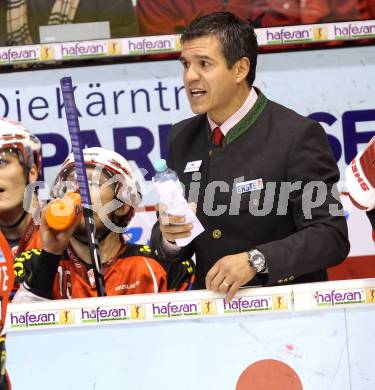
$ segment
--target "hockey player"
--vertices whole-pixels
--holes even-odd
[[[32,215],[25,210],[23,205],[25,189],[28,184],[35,181],[39,178],[41,171],[41,144],[37,137],[32,134],[20,123],[7,118],[0,118],[0,228],[16,256],[28,249],[39,246],[38,228],[33,219]],[[29,200],[36,206],[36,196]]]
[[[34,182],[39,178],[41,171],[41,144],[37,137],[32,134],[20,123],[7,118],[0,118],[0,229],[11,248],[14,256],[18,256],[22,252],[31,248],[40,247],[40,239],[37,226],[31,213],[24,209],[24,195],[26,186],[30,183]],[[29,198],[29,202],[30,210],[38,208],[38,203],[35,191],[31,191]],[[17,283],[11,295],[13,296],[17,288]]]
[[[107,295],[121,295],[139,293],[153,293],[186,288],[192,282],[194,265],[191,260],[179,261],[172,263],[158,259],[157,255],[149,247],[129,244],[123,233],[135,214],[135,208],[142,202],[139,187],[129,164],[120,154],[101,148],[89,148],[84,150],[84,156],[94,213],[94,218]],[[25,281],[14,301],[21,302],[47,299],[80,298],[97,296],[94,276],[85,225],[83,219],[79,219],[68,229],[58,232],[47,226],[44,214],[41,221],[40,231],[42,243],[42,251],[35,250],[21,255],[16,261],[17,267],[23,267],[26,277]],[[64,194],[78,190],[73,156],[69,154],[53,184],[52,193],[55,198],[62,198]]]

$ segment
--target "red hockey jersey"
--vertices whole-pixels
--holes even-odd
[[[133,294],[167,292],[167,279],[166,272],[160,263],[149,256],[149,248],[146,246],[140,247],[132,245],[127,247],[119,257],[103,264],[102,268],[106,290],[108,296]],[[54,282],[52,299],[78,298],[96,297],[97,295],[93,269],[77,257],[70,247],[67,251],[69,258],[60,260]]]
[[[195,265],[191,259],[171,261],[167,259],[160,258],[150,247],[131,244],[124,244],[120,254],[110,261],[103,263],[102,268],[107,296],[135,294],[154,293],[190,289],[194,281]],[[62,299],[96,297],[97,293],[93,269],[91,265],[84,262],[75,254],[72,248],[68,247],[63,255],[56,255],[36,249],[25,252],[15,259],[15,268],[21,276],[16,278],[20,283],[25,282],[25,288],[37,296],[49,299]]]
[[[1,306],[0,315],[0,329],[1,333],[0,340],[0,389],[10,389],[10,385],[7,378],[5,370],[6,351],[5,350],[5,339],[4,328],[6,317],[6,313],[9,296],[13,286],[14,281],[13,264],[13,258],[11,250],[8,243],[2,233],[0,231],[0,302]]]

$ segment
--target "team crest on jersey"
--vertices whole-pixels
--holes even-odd
[[[93,268],[92,268],[87,271],[87,273],[89,282],[91,287],[94,287],[96,282],[95,281],[95,276]]]
[[[72,297],[72,292],[71,275],[69,270],[64,270],[60,265],[58,268],[58,275],[60,292],[61,296],[71,299]]]

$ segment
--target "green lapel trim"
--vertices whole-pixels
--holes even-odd
[[[258,90],[259,95],[256,102],[249,112],[245,116],[241,121],[232,128],[229,131],[225,138],[225,145],[228,145],[248,130],[258,118],[265,108],[268,101],[268,99]]]

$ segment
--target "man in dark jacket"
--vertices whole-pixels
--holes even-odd
[[[191,225],[184,223],[184,216],[169,216],[167,224],[163,217],[153,229],[152,242],[159,250],[170,254],[182,251],[191,254],[195,252],[197,264],[195,287],[221,292],[230,300],[241,285],[269,286],[288,283],[320,281],[327,279],[326,268],[344,260],[349,251],[346,223],[336,188],[339,172],[324,130],[319,124],[269,100],[259,89],[253,87],[257,57],[257,42],[252,26],[229,13],[215,13],[195,20],[182,35],[183,48],[180,60],[184,68],[184,85],[193,112],[197,115],[174,125],[170,131],[168,164],[178,175],[189,195],[189,200],[197,203],[197,215],[206,230],[185,247],[180,248],[173,244],[176,239],[190,235]],[[190,162],[194,162],[196,172],[192,172]]]

